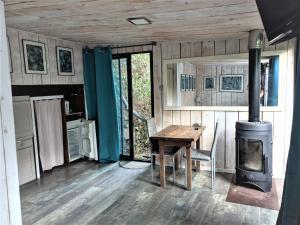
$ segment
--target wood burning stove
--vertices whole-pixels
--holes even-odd
[[[236,159],[236,183],[241,184],[245,183],[254,185],[256,186],[265,192],[270,192],[272,185],[272,124],[269,122],[258,122],[238,121],[236,124],[236,152],[237,150]]]
[[[263,34],[261,30],[255,30],[250,32],[249,37],[249,121],[238,121],[236,124],[236,184],[251,184],[259,188],[265,192],[269,192],[272,187],[272,123],[260,121],[260,96],[261,74],[261,51]]]

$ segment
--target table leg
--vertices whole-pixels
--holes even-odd
[[[179,158],[182,157],[177,154],[175,157],[175,169],[178,169],[179,167],[179,163],[181,159]]]
[[[200,161],[196,161],[196,172],[200,172]]]
[[[200,172],[200,161],[196,161],[196,172]],[[201,139],[200,137],[196,142],[196,147],[197,149],[201,149],[200,147],[201,141],[200,143]]]
[[[191,152],[191,146],[188,146],[186,149],[186,154],[187,166],[186,171],[187,169],[187,178],[186,176],[187,182],[186,182],[187,184],[187,190],[191,191],[192,185],[192,167]]]
[[[164,146],[161,144],[159,144],[159,151],[160,167],[160,183],[162,188],[164,188],[166,186],[165,175],[165,165],[164,150]]]

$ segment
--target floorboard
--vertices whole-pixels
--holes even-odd
[[[82,161],[72,164],[71,166],[54,169],[51,173],[45,174],[40,181],[34,181],[21,187],[21,196],[23,224],[28,225],[60,225],[64,224],[71,225],[95,224],[108,225],[133,225],[146,224],[157,225],[161,224],[168,225],[198,224],[203,225],[275,225],[278,212],[261,208],[231,203],[225,201],[232,177],[227,174],[217,174],[216,189],[212,192],[210,188],[210,174],[205,172],[193,173],[193,191],[187,191],[182,188],[184,176],[184,170],[178,171],[176,178],[177,184],[172,183],[171,170],[167,170],[167,186],[164,190],[159,187],[159,168],[155,168],[155,181],[151,181],[150,166],[132,162],[121,166],[117,163],[102,165],[94,162]]]

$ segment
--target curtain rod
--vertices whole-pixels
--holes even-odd
[[[62,99],[65,97],[62,95],[54,95],[52,96],[43,96],[31,97],[30,100],[34,101],[47,100]]]
[[[133,45],[124,46],[110,47],[113,49],[126,48],[131,47],[146,46],[154,46],[158,43],[154,42],[150,42],[152,43],[145,44],[141,44]]]

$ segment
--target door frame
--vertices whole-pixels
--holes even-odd
[[[154,93],[153,86],[154,88],[153,81],[153,52],[151,51],[139,51],[137,52],[133,52],[121,53],[113,54],[112,57],[114,59],[119,59],[126,58],[127,60],[127,71],[128,93],[129,125],[129,136],[130,140],[129,147],[129,155],[130,156],[121,154],[120,157],[121,160],[136,161],[147,161],[149,160],[144,160],[136,159],[134,156],[134,144],[133,139],[134,141],[133,128],[133,108],[132,89],[133,91],[132,84],[132,72],[131,59],[131,55],[147,53],[151,54],[150,55],[150,69],[151,91],[151,114],[153,118],[154,116]],[[122,109],[121,111],[121,116],[123,119]],[[122,120],[121,122],[122,130],[123,128]],[[122,149],[123,147],[123,137],[122,139]],[[120,90],[122,90],[121,87],[121,81],[120,84]],[[120,65],[119,63],[119,67],[120,69]],[[122,108],[122,103],[121,106]]]

